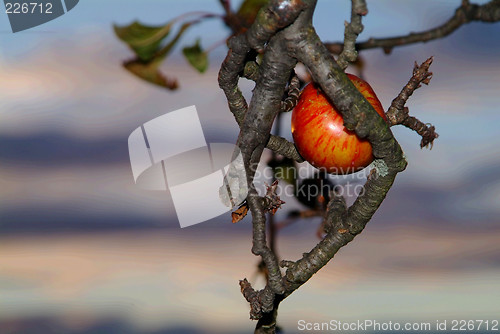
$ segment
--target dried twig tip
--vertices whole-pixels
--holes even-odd
[[[266,194],[264,198],[265,202],[265,210],[266,212],[270,212],[274,215],[279,208],[280,208],[282,204],[285,204],[276,193],[277,188],[278,184],[278,180],[275,180],[270,186],[266,184]]]

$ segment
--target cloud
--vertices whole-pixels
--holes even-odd
[[[121,66],[122,61],[130,56],[130,52],[112,35],[111,27],[109,31],[77,31],[68,38],[54,39],[49,36],[26,56],[13,59],[7,58],[0,60],[3,78],[0,85],[3,95],[2,102],[0,132],[6,135],[25,135],[42,132],[55,132],[64,133],[79,138],[94,138],[121,135],[126,136],[139,125],[166,112],[196,104],[201,113],[222,113],[227,122],[227,106],[223,101],[223,92],[212,84],[217,81],[217,69],[213,66],[203,75],[199,74],[177,55],[168,60],[163,69],[169,75],[179,78],[182,88],[175,93],[153,86],[138,79],[124,70]]]
[[[244,276],[254,282],[258,259],[250,253],[251,243],[249,233],[241,234],[207,232],[197,233],[195,228],[112,233],[63,234],[47,236],[3,237],[1,241],[2,293],[0,319],[19,318],[42,315],[57,318],[71,325],[71,319],[85,318],[89,323],[107,317],[126,318],[131,327],[144,331],[177,325],[204,326],[207,332],[224,332],[253,326],[248,321],[248,306],[241,296],[237,283]],[[282,305],[282,324],[292,329],[298,319],[326,321],[332,318],[346,320],[359,316],[378,319],[403,320],[422,319],[435,321],[436,317],[478,315],[488,318],[498,314],[498,261],[500,250],[495,232],[487,231],[438,233],[425,228],[395,227],[381,231],[370,227],[349,245],[341,250],[332,261]],[[317,243],[313,231],[294,236],[282,236],[278,241],[281,257],[294,260]]]

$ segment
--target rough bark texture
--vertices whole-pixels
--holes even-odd
[[[351,22],[346,23],[344,44],[324,45],[315,31],[311,21],[317,0],[270,0],[268,5],[261,9],[253,25],[245,32],[232,38],[229,43],[230,50],[220,70],[219,83],[226,95],[229,107],[240,127],[237,144],[243,155],[249,190],[247,201],[252,215],[253,233],[253,253],[261,257],[268,271],[267,284],[263,290],[255,290],[245,278],[239,282],[244,297],[250,304],[250,318],[259,320],[254,333],[275,333],[277,312],[280,302],[296,290],[332,259],[339,249],[354,239],[364,228],[381,204],[393,184],[397,174],[405,169],[407,164],[401,148],[390,130],[390,126],[401,124],[413,129],[422,136],[421,146],[431,145],[437,136],[433,126],[428,126],[408,114],[406,103],[409,97],[422,83],[428,84],[432,74],[429,70],[432,58],[414,68],[413,75],[392,103],[387,113],[388,121],[384,121],[347,77],[344,70],[348,63],[356,60],[358,51],[366,48],[381,47],[387,49],[395,46],[439,38],[447,35],[463,24],[475,20],[491,22],[500,20],[500,0],[494,0],[482,6],[473,5],[465,0],[450,20],[442,26],[422,33],[387,39],[373,40],[356,44],[356,38],[363,28],[361,19],[368,12],[365,0],[352,0]],[[298,82],[292,74],[297,61],[303,63],[311,73],[313,80],[317,83],[343,116],[346,127],[371,143],[376,161],[362,192],[351,207],[347,208],[344,198],[334,194],[327,206],[323,227],[326,234],[315,247],[296,261],[283,261],[279,263],[276,255],[266,243],[266,212],[280,207],[269,203],[269,193],[264,197],[259,196],[253,184],[255,169],[266,146],[274,152],[299,161],[303,161],[293,144],[284,139],[270,134],[273,123],[278,113],[292,109],[298,95]],[[257,82],[248,106],[237,86],[240,75]],[[332,49],[341,54],[336,62],[332,54]],[[255,57],[259,53],[264,55],[259,65]],[[283,276],[280,267],[287,269]]]

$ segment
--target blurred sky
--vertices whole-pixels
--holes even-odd
[[[125,72],[120,63],[131,57],[131,52],[113,36],[112,23],[127,24],[136,19],[151,24],[160,24],[193,9],[222,13],[216,0],[107,1],[85,0],[63,16],[40,27],[12,34],[5,13],[0,18],[0,333],[248,333],[254,325],[248,319],[248,306],[241,296],[236,282],[245,277],[254,280],[256,259],[251,253],[250,220],[233,225],[228,214],[202,224],[180,230],[169,194],[138,189],[133,182],[127,150],[127,136],[141,124],[167,112],[196,104],[208,142],[234,142],[239,132],[216,81],[218,69],[227,49],[220,47],[210,55],[211,66],[205,75],[197,74],[180,55],[179,47],[164,65],[164,72],[180,80],[181,89],[172,93],[142,82]],[[492,319],[500,315],[500,167],[498,94],[500,86],[500,24],[469,23],[445,39],[396,49],[388,56],[378,49],[361,53],[366,64],[364,72],[386,109],[410,76],[414,61],[421,62],[431,55],[435,57],[431,84],[420,89],[409,99],[410,112],[425,122],[434,124],[440,136],[431,151],[419,149],[419,137],[405,128],[392,129],[410,161],[407,170],[399,175],[386,200],[362,234],[340,252],[331,263],[280,306],[280,323],[288,333],[295,333],[297,320],[317,321],[370,319],[399,321],[455,319]],[[461,1],[378,1],[368,1],[369,15],[364,19],[365,29],[359,39],[403,34],[436,26],[449,18]],[[343,39],[343,23],[350,15],[349,1],[319,1],[314,24],[323,39],[334,41]],[[304,220],[280,233],[281,256],[294,260],[316,243],[317,220]],[[186,46],[201,36],[204,47],[219,41],[227,32],[222,23],[212,20],[195,27],[181,39]],[[283,119],[284,136],[289,138],[289,116]],[[252,85],[242,79],[245,96],[250,97]],[[298,206],[294,198],[286,198],[288,208]],[[278,220],[285,218],[287,206],[276,215]]]

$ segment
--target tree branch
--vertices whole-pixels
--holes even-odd
[[[259,78],[259,66],[256,61],[251,60],[253,61],[248,61],[245,65],[243,73],[243,77],[244,77],[255,82],[257,82]]]
[[[296,76],[294,72],[293,76],[290,81],[288,88],[287,97],[281,103],[281,111],[284,112],[288,112],[292,110],[297,104],[300,94],[300,81],[297,75]]]
[[[290,142],[284,138],[279,136],[271,135],[267,144],[266,147],[274,152],[283,156],[294,160],[300,163],[306,161],[300,155],[297,150],[294,144]]]
[[[221,66],[219,73],[218,80],[220,88],[224,91],[228,104],[230,110],[233,114],[239,126],[240,125],[248,108],[247,103],[243,95],[238,86],[239,78],[239,73],[244,70],[245,60],[250,49],[245,37],[245,35],[239,35],[230,38],[228,42],[229,51]]]
[[[268,25],[266,29],[250,28],[247,33],[232,37],[228,42],[229,50],[227,55],[221,66],[219,73],[218,81],[220,87],[225,93],[229,108],[241,129],[241,127],[248,109],[248,105],[238,86],[240,74],[252,80],[258,80],[259,76],[259,66],[254,61],[246,62],[247,55],[252,49],[250,42],[248,41],[247,34],[252,37],[253,43],[257,44],[266,42],[271,30],[278,30],[284,22],[277,21],[274,26]],[[293,144],[284,138],[271,135],[267,142],[267,147],[277,153],[300,162],[304,161]],[[270,15],[269,10],[258,16],[256,20],[262,20],[262,15]],[[298,8],[290,7],[296,10],[298,15],[302,7],[300,5]],[[273,8],[279,7],[274,4]],[[258,32],[255,30],[263,30]],[[277,109],[281,108],[281,104]],[[263,34],[261,37],[259,33]]]
[[[354,62],[357,58],[358,54],[356,50],[355,43],[358,36],[363,30],[362,20],[362,16],[366,15],[368,12],[365,0],[351,0],[352,4],[351,13],[351,23],[345,22],[345,26],[344,41],[343,49],[338,58],[337,62],[342,69],[347,68],[348,64]]]
[[[266,147],[276,153],[288,158],[290,158],[300,163],[304,161],[298,152],[294,144],[282,137],[271,134]],[[287,95],[284,101],[281,102],[281,111],[286,112],[291,111],[296,105],[300,96],[300,79],[294,74],[289,84]],[[243,75],[246,78],[255,82],[259,81],[259,65],[254,61],[248,61],[245,65]],[[242,119],[238,122],[241,123]]]
[[[341,247],[353,240],[354,235],[350,234],[345,223],[347,210],[345,200],[342,196],[335,195],[328,204],[327,211],[324,220],[327,234],[309,253],[305,253],[301,259],[295,262],[289,261],[281,261],[281,266],[287,268],[286,274],[284,279],[286,288],[286,297],[303,284],[325,265],[329,262]]]
[[[485,22],[490,23],[500,21],[500,0],[493,0],[483,5],[470,4],[469,1],[462,1],[461,6],[457,8],[454,15],[446,22],[442,25],[433,29],[423,32],[389,38],[371,38],[367,41],[355,44],[358,51],[376,48],[382,48],[386,54],[391,52],[394,47],[402,46],[421,42],[425,42],[445,37],[453,32],[463,25],[473,21]],[[338,42],[334,43],[326,43],[327,48],[333,53],[338,54],[339,50],[342,50],[342,43]]]
[[[251,310],[250,311],[250,319],[255,320],[259,319],[262,315],[261,302],[259,293],[253,288],[246,278],[239,281],[241,291],[245,299],[249,302]]]
[[[258,165],[265,145],[270,141],[270,132],[275,117],[281,108],[281,99],[284,94],[288,80],[296,62],[293,58],[288,56],[285,44],[280,36],[283,32],[283,28],[293,23],[304,7],[304,3],[300,0],[272,0],[266,7],[260,10],[253,25],[246,33],[231,39],[230,49],[219,74],[219,85],[224,91],[228,100],[228,104],[240,127],[240,134],[236,144],[242,153],[249,190],[247,198],[247,202],[252,213],[253,241],[252,253],[260,256],[266,265],[269,274],[266,288],[257,292],[259,299],[247,286],[243,289],[245,298],[259,301],[263,316],[254,305],[251,312],[251,316],[261,318],[257,326],[256,332],[274,332],[275,324],[275,316],[268,316],[276,313],[275,296],[283,294],[284,290],[280,268],[276,256],[266,244],[266,224],[264,199],[258,196],[253,183],[255,171],[254,166]],[[242,108],[244,99],[238,88],[238,75],[244,70],[246,54],[252,49],[262,52],[266,49],[259,69],[258,78],[249,107]],[[281,146],[275,148],[280,148],[285,144],[281,141]]]
[[[380,117],[347,77],[340,66],[336,63],[331,54],[322,43],[312,27],[308,27],[295,33],[293,38],[288,41],[289,49],[310,71],[314,81],[320,86],[342,115],[346,128],[355,132],[359,137],[368,139],[372,146],[374,156],[380,160],[379,165],[383,167],[378,173],[374,170],[364,187],[364,193],[358,197],[353,205],[346,212],[345,205],[339,197],[334,196],[328,205],[329,209],[325,224],[327,235],[311,252],[307,253],[298,262],[281,262],[288,267],[285,278],[286,295],[291,293],[310,278],[315,273],[328,262],[339,249],[348,243],[358,234],[362,231],[382,202],[393,183],[397,173],[403,171],[407,164],[402,151],[385,121]]]
[[[248,182],[249,194],[247,200],[252,213],[253,235],[253,253],[262,257],[269,271],[269,286],[275,294],[282,294],[284,290],[281,281],[281,274],[277,260],[265,242],[265,217],[263,205],[254,188],[253,179],[255,171],[251,166],[256,166],[259,162],[264,148],[269,139],[272,125],[276,114],[280,111],[281,101],[290,74],[296,63],[294,59],[287,55],[285,46],[280,36],[284,32],[280,32],[271,38],[266,47],[266,51],[259,69],[259,80],[256,84],[249,108],[241,125],[241,130],[236,144],[242,152]],[[265,43],[263,39],[271,37],[269,25],[264,29],[255,29],[252,28],[248,31],[255,47]],[[256,22],[260,22],[261,14],[268,16],[271,8],[272,11],[279,7],[273,2],[270,7],[259,13]],[[276,21],[283,25],[281,20]]]
[[[344,124],[347,129],[355,132],[359,137],[368,139],[372,145],[374,156],[379,159],[385,159],[391,171],[403,171],[406,165],[402,151],[385,121],[375,111],[371,105],[356,88],[335,61],[333,57],[321,42],[314,29],[310,28],[297,33],[296,37],[289,41],[289,51],[308,67],[314,80],[331,100],[344,119]]]
[[[433,60],[433,56],[424,61],[420,66],[415,62],[412,76],[408,82],[403,88],[397,97],[392,101],[391,105],[386,113],[387,118],[391,126],[401,124],[417,132],[422,138],[420,145],[421,148],[426,147],[430,144],[432,149],[433,142],[438,136],[433,125],[429,124],[430,125],[425,124],[416,118],[409,115],[409,109],[405,106],[406,102],[416,89],[420,88],[422,83],[428,85],[432,77],[432,72],[429,72],[429,68]]]

